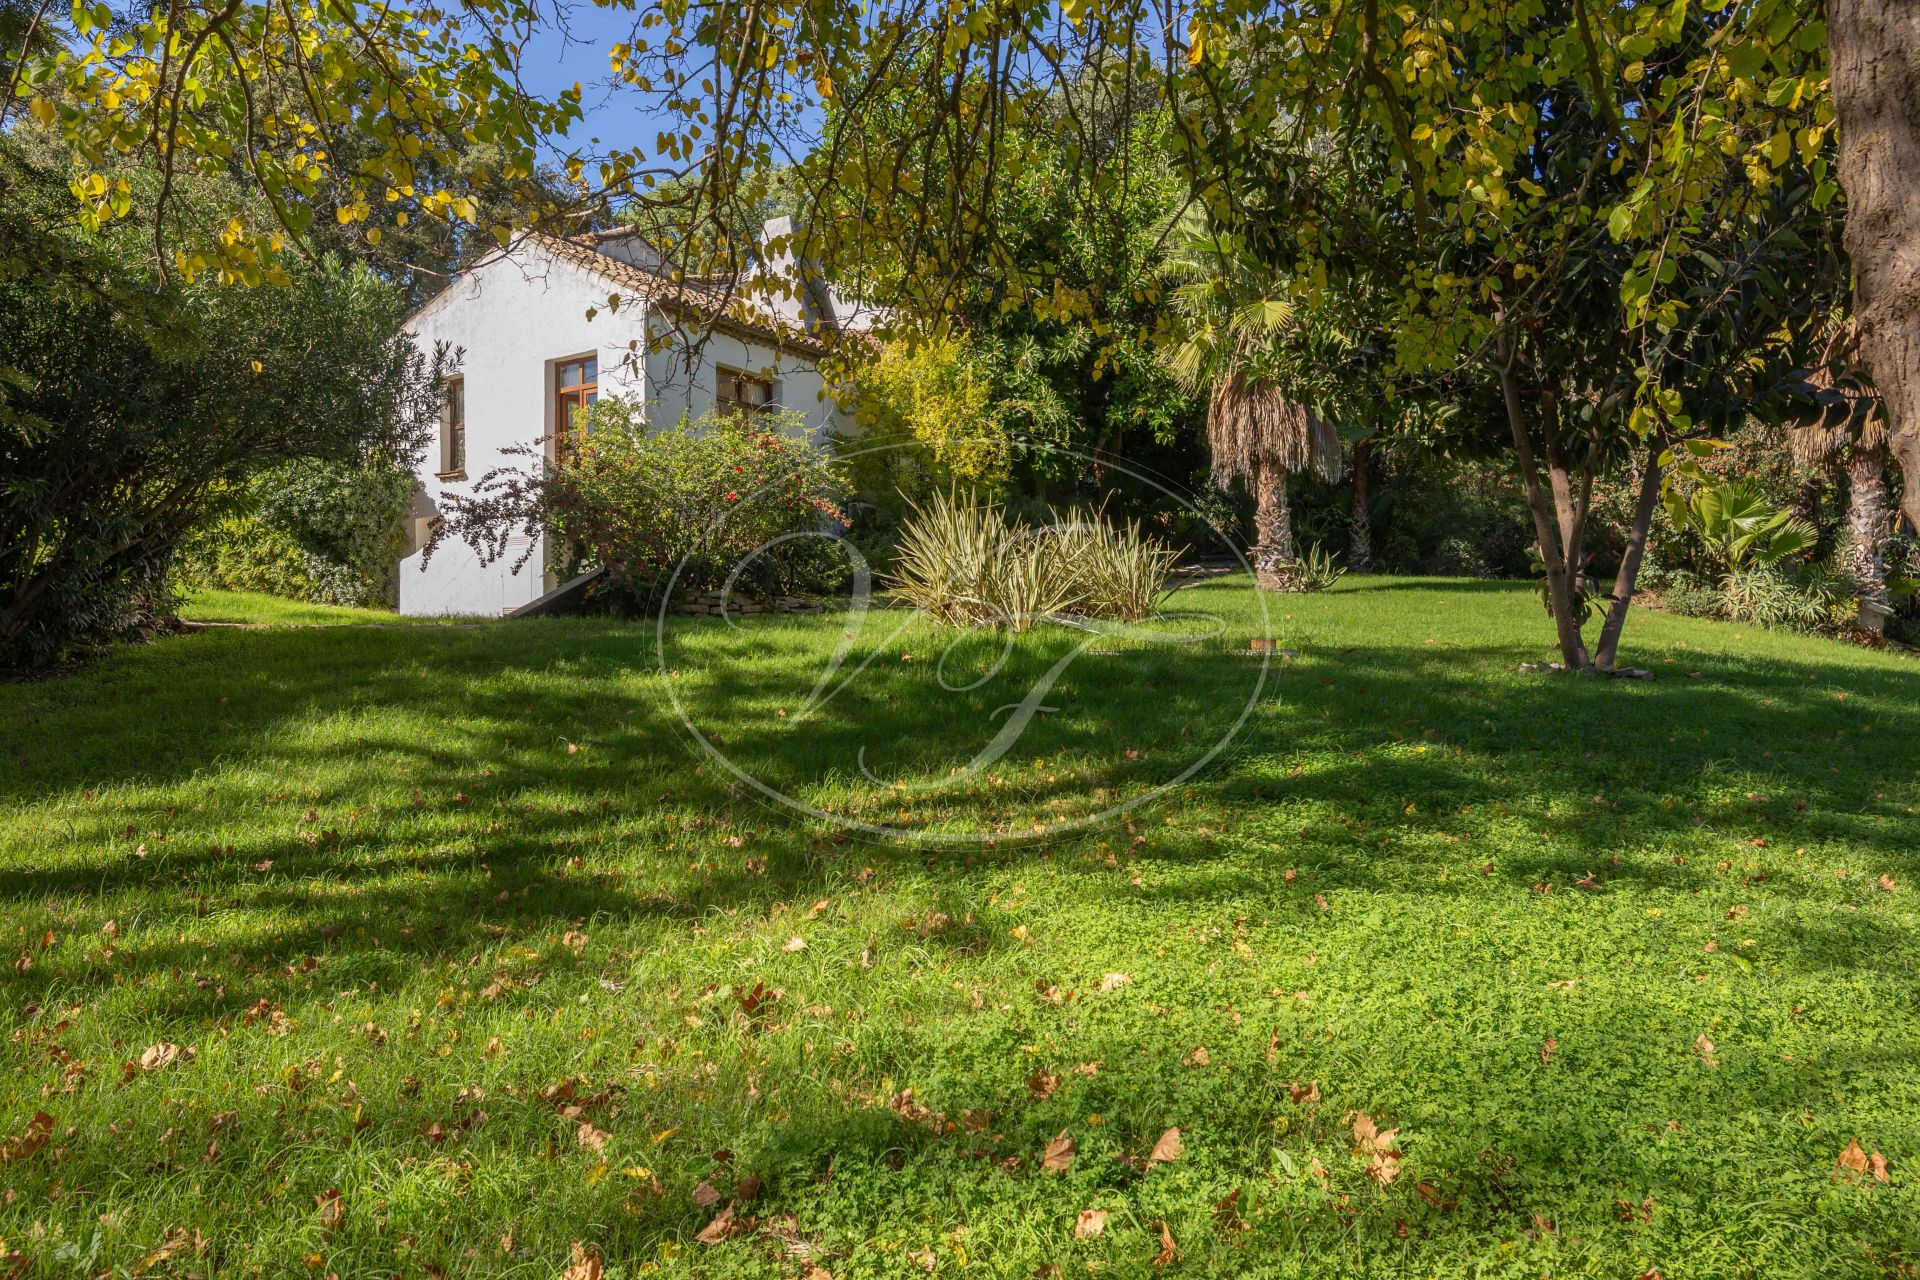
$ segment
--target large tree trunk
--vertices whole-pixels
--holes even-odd
[[[1855,449],[1848,459],[1848,533],[1844,563],[1861,588],[1857,619],[1860,629],[1876,634],[1884,633],[1886,620],[1893,611],[1886,581],[1884,541],[1890,522],[1890,500],[1885,472],[1886,456],[1880,449]]]
[[[1255,500],[1254,527],[1256,542],[1251,550],[1258,584],[1263,589],[1281,591],[1293,590],[1296,584],[1297,561],[1291,527],[1287,490],[1288,472],[1271,461],[1262,460],[1257,465],[1254,481]]]
[[[1358,573],[1368,572],[1372,569],[1370,517],[1368,506],[1368,466],[1372,445],[1372,440],[1361,440],[1354,445],[1352,460],[1352,489],[1349,524],[1348,570]]]
[[[1889,449],[1904,470],[1903,509],[1908,522],[1920,531],[1920,201],[1913,186],[1920,171],[1920,5],[1911,0],[1829,0],[1827,7],[1832,83],[1840,133],[1839,176],[1848,197],[1845,243],[1856,277],[1854,312],[1860,328],[1860,355],[1884,407],[1891,436]]]
[[[1585,670],[1592,665],[1581,629],[1582,616],[1574,557],[1562,545],[1562,532],[1568,513],[1551,503],[1541,483],[1537,454],[1525,414],[1524,404],[1513,370],[1515,352],[1508,341],[1502,341],[1494,354],[1495,370],[1499,379],[1527,504],[1535,526],[1536,540],[1546,572],[1549,610],[1554,623],[1563,665],[1570,670]],[[1564,471],[1556,467],[1555,488],[1564,488]]]
[[[1650,529],[1658,504],[1661,486],[1660,456],[1663,446],[1657,438],[1649,443],[1629,539],[1619,567],[1594,657],[1596,667],[1605,671],[1615,670],[1619,642],[1633,597]]]

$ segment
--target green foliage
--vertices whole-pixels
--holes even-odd
[[[67,199],[63,156],[0,134],[0,182],[12,195],[0,204],[0,245],[33,250],[40,269],[0,280],[0,506],[0,667],[44,665],[77,657],[120,634],[146,628],[170,607],[162,587],[178,543],[260,470],[296,459],[348,464],[377,452],[397,460],[415,457],[438,407],[430,364],[397,329],[402,312],[395,291],[368,272],[325,260],[291,265],[285,286],[266,290],[223,289],[212,276],[159,283],[150,269],[150,245],[129,225],[99,236],[76,231],[54,216]],[[199,208],[224,198],[213,183],[180,189],[174,198]],[[140,199],[154,197],[152,175],[135,174]]]
[[[1676,529],[1700,539],[1714,565],[1723,572],[1736,573],[1749,567],[1769,568],[1813,548],[1818,534],[1806,521],[1775,507],[1758,484],[1744,479],[1697,485],[1688,496],[1671,489],[1665,497],[1666,510]]]
[[[991,488],[1009,477],[1012,447],[979,352],[956,336],[940,335],[919,342],[893,341],[860,370],[855,407],[859,431],[836,442],[845,455],[856,494],[881,511],[883,520],[896,519],[906,506],[953,485]]]
[[[1291,577],[1295,591],[1318,592],[1330,588],[1344,575],[1345,569],[1336,556],[1319,543],[1307,547],[1291,571]]]
[[[807,437],[803,416],[792,412],[754,417],[712,412],[658,429],[648,423],[644,404],[611,396],[592,405],[582,421],[585,434],[558,464],[549,462],[535,446],[518,449],[533,469],[503,468],[480,478],[470,496],[450,495],[426,556],[449,538],[461,538],[489,563],[505,555],[510,535],[522,530],[533,547],[546,535],[573,553],[573,569],[604,567],[622,591],[647,600],[677,572],[676,589],[723,586],[737,571],[739,585],[756,590],[819,590],[844,578],[847,566],[827,553],[819,534],[844,521],[845,479],[831,452]]]
[[[189,591],[214,590],[259,593],[297,601],[322,602],[316,584],[309,572],[309,560],[288,531],[262,517],[257,508],[250,504],[222,512],[187,535],[176,554],[171,577],[177,586]]]
[[[76,160],[61,218],[88,232],[130,230],[158,252],[157,271],[244,285],[285,284],[291,277],[291,240],[323,244],[339,228],[355,228],[361,246],[376,251],[389,231],[444,260],[445,244],[473,231],[505,243],[516,213],[553,211],[534,177],[541,142],[581,118],[577,87],[548,101],[526,94],[512,68],[534,13],[516,0],[480,0],[455,12],[374,7],[352,11],[289,10],[264,0],[238,0],[221,6],[77,5],[45,15],[59,24],[57,40],[27,58],[5,96],[0,122],[10,129],[25,115],[60,138]],[[172,198],[145,203],[120,169],[129,159],[165,174],[168,191],[202,179],[246,183],[248,196],[204,221]],[[0,244],[0,262],[42,265]],[[441,234],[420,239],[422,222],[438,224]]]
[[[1839,634],[1852,631],[1858,596],[1858,586],[1835,564],[1819,563],[1792,570],[1755,562],[1707,580],[1684,573],[1673,574],[1662,589],[1662,601],[1668,610],[1682,615],[1720,619],[1797,632]]]
[[[314,603],[364,607],[392,605],[397,565],[409,547],[405,521],[417,483],[412,472],[379,455],[348,463],[313,460],[273,467],[252,479],[234,507],[188,537],[175,564],[175,578],[182,587],[265,592]]]
[[[1011,520],[999,504],[937,493],[914,508],[902,528],[889,585],[897,596],[946,626],[1001,626],[1018,634],[1040,622],[1078,617],[1138,622],[1152,616],[1165,593],[1176,553],[1144,532],[1138,521],[1115,525],[1096,511],[1082,520],[1053,512],[1049,523],[1038,526]]]

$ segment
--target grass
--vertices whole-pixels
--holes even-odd
[[[675,621],[657,659],[652,625],[562,619],[452,627],[213,629],[122,652],[73,678],[0,689],[0,941],[11,964],[0,1022],[0,1251],[30,1275],[554,1277],[582,1246],[612,1277],[1199,1276],[1912,1276],[1920,1263],[1919,712],[1912,659],[1724,624],[1638,614],[1626,658],[1659,673],[1645,684],[1517,673],[1548,654],[1549,629],[1526,585],[1350,578],[1329,594],[1280,601],[1273,632],[1299,656],[1275,662],[1227,750],[1175,788],[1092,830],[1017,840],[1149,795],[1203,755],[1247,702],[1260,666],[1239,652],[1259,622],[1245,582],[1209,582],[1176,598],[1228,619],[1223,634],[1190,646],[1108,638],[1065,667],[1024,736],[981,772],[955,778],[1078,635],[1044,628],[1018,641],[1002,673],[958,694],[936,684],[945,635],[876,614],[852,654],[875,659],[824,707],[802,710],[847,617]],[[922,844],[869,838],[771,802],[700,750],[662,693],[669,687],[728,761],[825,814],[915,832]],[[955,687],[988,672],[998,651],[976,636],[946,660]],[[1886,1158],[1886,1182],[1835,1167],[1853,1140]],[[1146,1159],[1168,1128],[1180,1129],[1177,1159]],[[1042,1167],[1060,1134],[1076,1143],[1064,1170]],[[1082,1211],[1106,1210],[1101,1234],[1075,1238]],[[253,605],[227,599],[202,608],[247,621]],[[1004,841],[925,843],[991,829]]]
[[[313,604],[255,593],[218,590],[202,590],[194,593],[181,608],[180,616],[189,622],[257,626],[336,626],[356,624],[415,625],[447,624],[445,619],[403,617],[388,611]]]

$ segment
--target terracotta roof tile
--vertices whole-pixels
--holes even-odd
[[[529,230],[520,239],[623,289],[679,311],[703,327],[711,327],[764,341],[786,350],[818,358],[828,351],[823,341],[753,307],[747,299],[707,280],[675,281],[595,249],[595,245],[614,236],[607,232],[569,239]]]

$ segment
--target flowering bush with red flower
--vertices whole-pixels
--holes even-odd
[[[825,588],[844,576],[846,560],[825,539],[786,536],[844,527],[845,479],[831,452],[808,435],[802,415],[792,412],[752,416],[712,413],[656,429],[644,419],[644,405],[611,397],[597,402],[576,424],[559,462],[532,448],[521,451],[533,467],[509,467],[483,476],[470,497],[443,500],[444,519],[435,540],[459,536],[489,562],[504,554],[511,533],[545,534],[578,571],[603,566],[621,589],[643,598],[652,596],[678,569],[677,590],[720,586],[743,563],[737,585],[751,591],[795,592]]]

